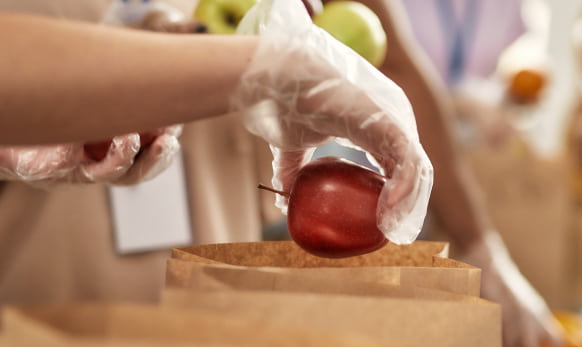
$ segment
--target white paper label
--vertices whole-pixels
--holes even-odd
[[[152,180],[132,186],[123,187],[113,186],[109,189],[116,249],[118,253],[123,254],[163,249],[191,245],[193,241],[182,155],[178,153],[169,167],[157,177]]]

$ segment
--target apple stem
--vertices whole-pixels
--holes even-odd
[[[273,192],[274,193],[276,193],[288,198],[289,197],[289,193],[283,191],[277,190],[271,187],[266,186],[262,184],[258,184],[257,188]]]

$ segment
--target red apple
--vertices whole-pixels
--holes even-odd
[[[332,258],[355,256],[371,252],[385,245],[388,241],[377,226],[376,210],[377,202],[385,181],[382,175],[345,159],[334,157],[324,157],[312,161],[301,169],[290,192],[287,221],[288,230],[294,241],[305,250],[317,256]]]
[[[84,144],[84,151],[87,157],[95,161],[99,161],[103,160],[106,156],[112,143],[112,140],[107,140],[103,141],[88,143]]]
[[[142,150],[151,145],[155,140],[158,136],[156,133],[146,132],[144,133],[139,133],[140,139],[140,146]]]

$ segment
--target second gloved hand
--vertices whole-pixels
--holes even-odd
[[[37,187],[48,188],[57,185],[68,184],[91,183],[132,184],[151,179],[168,166],[180,147],[177,137],[181,134],[181,126],[174,126],[158,130],[153,142],[146,148],[140,151],[140,136],[136,133],[114,137],[106,155],[102,160],[96,161],[89,158],[85,152],[83,143],[64,144],[44,146],[6,147],[0,147],[0,180],[19,180]]]
[[[420,143],[411,106],[403,91],[395,84],[356,53],[313,24],[301,2],[281,0],[266,0],[258,3],[245,17],[239,27],[242,33],[260,33],[259,46],[232,99],[232,109],[243,114],[247,128],[270,142],[274,157],[274,185],[277,189],[289,191],[299,170],[310,158],[315,148],[336,138],[341,138],[366,151],[388,179],[378,202],[377,212],[378,226],[390,241],[397,243],[409,243],[415,240],[424,221],[433,180],[433,168]],[[286,213],[286,201],[279,197],[278,205]]]

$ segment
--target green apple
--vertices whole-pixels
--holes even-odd
[[[206,25],[210,33],[219,34],[233,34],[242,18],[246,13],[258,0],[200,0],[194,11],[194,18]]]
[[[377,67],[383,63],[387,49],[387,39],[381,23],[376,14],[366,6],[356,1],[334,1],[325,4],[322,11],[313,17],[313,22],[318,26],[329,32],[332,36],[358,53],[372,64]]]

